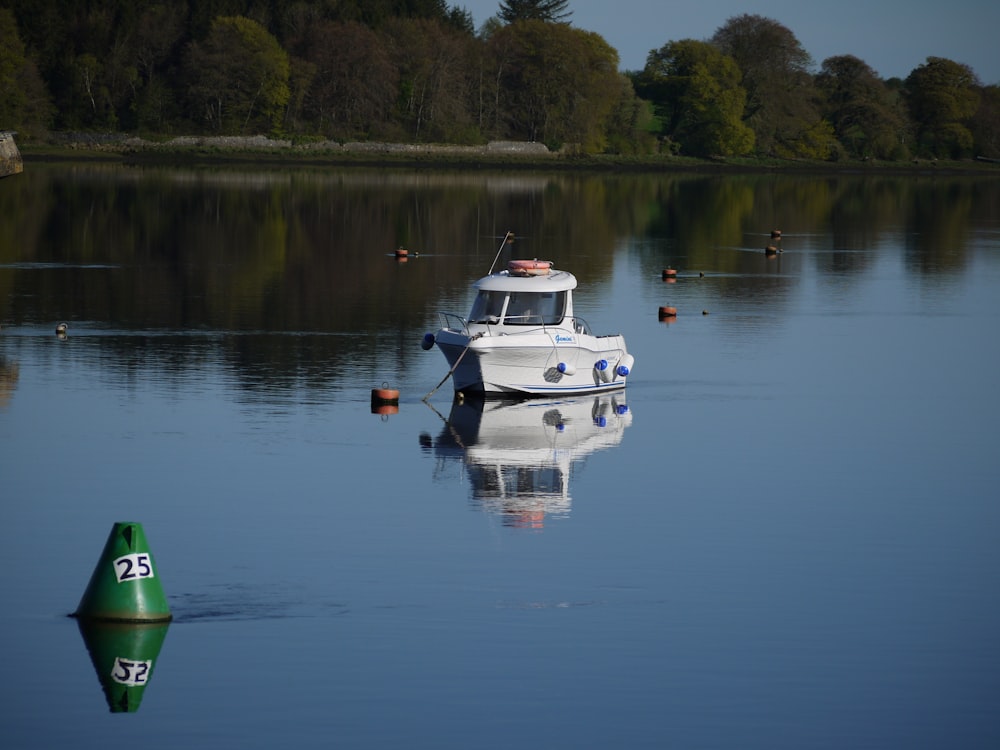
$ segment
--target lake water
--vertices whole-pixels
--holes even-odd
[[[947,176],[603,176],[331,170],[151,169],[27,162],[23,175],[0,181],[0,740],[3,749],[56,747],[369,748],[997,748],[1000,736],[1000,179]],[[424,400],[448,371],[442,355],[419,347],[441,310],[468,311],[471,281],[487,273],[505,230],[517,232],[516,256],[548,258],[579,277],[578,310],[597,332],[623,332],[636,361],[626,392],[595,399],[453,406],[450,382]],[[158,638],[140,702],[122,716],[101,688],[107,681],[72,617],[114,523],[142,523],[174,620]],[[385,384],[401,391],[398,414],[373,414],[370,391]],[[677,319],[659,320],[665,305],[677,307]]]

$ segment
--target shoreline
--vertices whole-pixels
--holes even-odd
[[[647,156],[581,155],[551,152],[542,144],[495,142],[482,146],[463,146],[432,144],[350,143],[323,142],[299,144],[260,137],[180,137],[161,143],[128,137],[75,135],[62,138],[63,142],[19,145],[23,162],[115,162],[131,166],[225,166],[286,167],[291,166],[503,171],[545,171],[647,174],[680,173],[730,174],[836,174],[949,175],[1000,176],[1000,162],[988,160],[914,160],[910,162],[844,161],[835,162],[780,159],[702,159],[690,157],[651,155]]]

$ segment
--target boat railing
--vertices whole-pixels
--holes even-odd
[[[546,323],[539,315],[523,316],[507,316],[501,325],[500,319],[493,316],[485,320],[477,321],[470,321],[456,314],[447,312],[439,312],[443,328],[462,333],[471,337],[470,324],[486,327],[475,332],[479,335],[512,335],[547,332],[551,329],[565,330],[570,329],[575,333],[583,335],[593,335],[590,326],[583,318],[576,316],[565,317],[557,323]]]
[[[468,326],[468,321],[464,318],[454,313],[439,311],[438,314],[442,322],[442,328],[463,333],[468,336],[471,335]]]

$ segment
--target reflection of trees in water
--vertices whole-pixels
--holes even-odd
[[[127,332],[223,332],[240,334],[179,347],[185,366],[198,363],[203,345],[224,347],[233,367],[247,374],[248,387],[266,387],[271,377],[322,381],[329,362],[343,356],[373,361],[390,357],[399,368],[421,353],[413,346],[445,299],[466,300],[469,282],[487,271],[504,230],[515,230],[514,255],[550,259],[576,273],[584,290],[608,277],[621,242],[652,276],[667,264],[718,275],[712,294],[766,308],[789,298],[805,262],[849,280],[870,268],[887,234],[908,233],[907,265],[917,274],[965,268],[970,226],[992,219],[1000,194],[996,181],[976,177],[749,175],[573,175],[448,173],[359,169],[130,169],[112,165],[36,165],[0,194],[0,255],[4,321],[86,320]],[[128,341],[115,355],[140,367],[152,342]],[[784,229],[783,254],[768,260],[762,251],[770,228]],[[391,252],[402,244],[414,254],[403,264]]]
[[[996,190],[986,196],[967,183],[928,178],[920,180],[913,190],[913,209],[908,218],[906,263],[911,272],[922,274],[936,274],[963,270],[968,262],[967,250],[970,231],[975,227],[977,217],[991,214],[996,225],[1000,203]]]
[[[746,275],[773,273],[779,264],[768,262],[762,252],[771,229],[783,229],[780,261],[786,274],[799,270],[789,253],[806,249],[821,272],[860,275],[869,270],[887,239],[894,240],[903,232],[909,237],[908,265],[916,273],[936,273],[951,267],[963,267],[969,250],[968,236],[977,223],[989,222],[1000,200],[1000,183],[989,177],[935,175],[932,179],[921,175],[894,176],[884,174],[867,176],[847,175],[763,175],[692,177],[646,179],[646,198],[653,204],[646,233],[654,241],[637,244],[637,252],[644,264],[654,269],[668,264],[717,274]]]
[[[6,408],[9,404],[16,388],[19,377],[19,366],[17,362],[4,357],[0,356],[0,409]]]

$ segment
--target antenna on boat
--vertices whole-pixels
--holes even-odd
[[[514,233],[508,230],[504,236],[493,262],[491,265],[488,275],[492,274],[496,263],[504,247],[509,241],[513,243]]]

